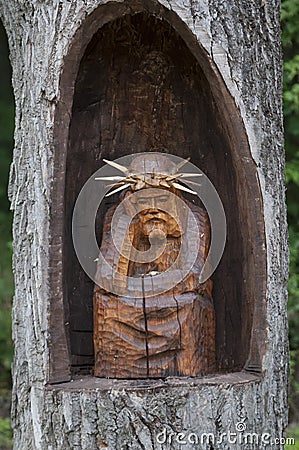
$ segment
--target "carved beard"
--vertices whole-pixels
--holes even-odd
[[[175,218],[164,212],[147,210],[138,215],[140,226],[140,231],[146,236],[157,234],[157,236],[162,233],[166,236],[171,237],[181,237],[181,230],[178,223]]]
[[[138,216],[138,220],[133,224],[135,230],[132,234],[134,235],[133,243],[133,247],[140,251],[147,251],[150,247],[149,235],[153,239],[158,241],[166,236],[167,238],[166,246],[162,254],[156,259],[148,263],[130,263],[129,268],[130,276],[138,276],[152,272],[150,271],[165,272],[175,261],[179,254],[181,243],[181,231],[177,222],[175,219],[166,213],[162,212],[150,212],[150,210],[144,212]]]

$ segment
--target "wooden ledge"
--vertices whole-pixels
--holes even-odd
[[[111,390],[144,391],[181,387],[184,388],[193,388],[201,386],[214,385],[224,386],[227,385],[239,385],[260,382],[262,378],[261,375],[256,375],[245,371],[232,373],[212,375],[203,377],[187,378],[170,377],[165,379],[134,379],[128,380],[99,378],[88,376],[77,378],[75,378],[69,382],[49,385],[46,386],[47,390],[54,391],[75,391],[94,390],[107,391]]]

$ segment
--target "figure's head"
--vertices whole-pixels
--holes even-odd
[[[128,168],[111,161],[103,160],[110,165],[124,173],[124,176],[106,177],[116,182],[111,187],[116,188],[107,194],[107,196],[122,190],[127,189],[125,196],[127,213],[132,217],[137,216],[140,221],[142,233],[146,236],[154,235],[159,238],[159,234],[177,236],[181,235],[179,223],[182,219],[181,216],[183,212],[179,211],[177,199],[182,197],[180,193],[182,191],[196,195],[196,193],[181,183],[184,178],[198,176],[202,176],[199,174],[181,173],[179,171],[188,160],[183,160],[179,164],[175,164],[167,155],[158,153],[149,153],[151,152],[135,156]],[[106,178],[96,178],[102,180]]]
[[[135,192],[129,198],[134,205],[139,218],[140,231],[147,237],[161,239],[169,235],[179,237],[181,234],[179,212],[177,201],[177,196],[181,197],[177,188],[173,184],[178,174],[177,165],[169,158],[165,154],[149,154],[137,156],[132,162],[129,168],[129,173],[137,178],[137,183],[130,189]]]

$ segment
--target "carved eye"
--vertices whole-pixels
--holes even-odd
[[[153,199],[156,204],[159,203],[166,203],[169,201],[169,197],[166,195],[162,195],[153,198],[145,197],[139,197],[137,201],[138,204],[144,206],[151,206]]]
[[[165,203],[169,201],[169,197],[167,196],[161,196],[157,197],[157,200],[161,203]]]
[[[148,205],[149,203],[149,199],[147,198],[138,198],[137,202],[138,202],[139,205]]]

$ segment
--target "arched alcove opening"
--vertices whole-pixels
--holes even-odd
[[[72,245],[71,230],[72,213],[77,196],[90,175],[103,164],[102,158],[112,159],[129,154],[154,150],[174,154],[184,158],[190,156],[192,162],[205,172],[216,188],[223,203],[227,219],[227,242],[223,258],[213,277],[213,295],[216,312],[216,340],[218,373],[245,369],[260,372],[263,347],[263,299],[265,292],[266,266],[261,194],[255,167],[240,114],[227,90],[224,82],[210,60],[186,26],[175,14],[158,5],[145,5],[141,2],[133,5],[111,3],[98,9],[82,27],[66,60],[61,82],[61,97],[56,116],[55,149],[56,178],[53,184],[53,210],[51,258],[52,268],[50,280],[55,294],[50,307],[50,382],[66,380],[72,374],[91,374],[93,365],[93,330],[92,307],[93,283],[79,265]]]

